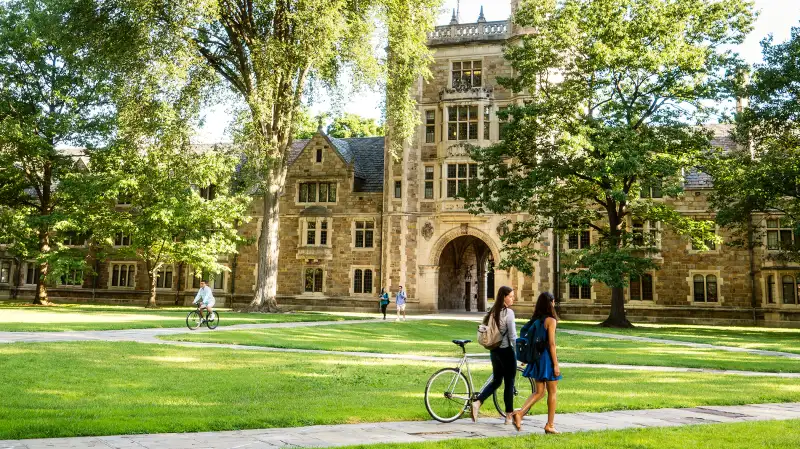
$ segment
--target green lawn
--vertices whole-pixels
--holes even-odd
[[[727,327],[692,325],[651,324],[638,324],[632,329],[620,329],[602,328],[594,324],[582,322],[564,322],[559,325],[565,329],[569,329],[667,339],[689,342],[704,343],[725,346],[796,353],[800,354],[800,329],[769,328],[757,327]]]
[[[460,350],[450,342],[453,338],[475,339],[477,324],[463,321],[425,320],[421,321],[368,323],[320,328],[293,329],[291,334],[279,329],[261,329],[230,331],[198,334],[182,334],[162,337],[170,340],[223,343],[289,348],[333,350],[445,356],[458,356]],[[559,333],[557,339],[559,360],[567,362],[664,366],[744,370],[774,372],[800,372],[800,360],[691,348],[683,346],[652,343],[644,343]],[[476,342],[468,346],[470,352],[486,352]]]
[[[750,449],[759,448],[782,449],[795,449],[800,447],[800,420],[750,422],[730,424],[701,425],[673,428],[653,428],[579,433],[556,435],[529,435],[513,438],[461,439],[427,443],[397,444],[386,444],[348,447],[367,447],[371,449],[482,449],[486,448],[509,449],[524,449],[542,447],[565,449],[587,449],[604,448],[627,449]]]
[[[170,307],[155,309],[147,309],[143,307],[96,305],[83,305],[67,304],[47,307],[14,304],[0,306],[0,331],[71,331],[186,327],[185,318],[192,307]],[[220,328],[227,325],[311,321],[339,321],[365,318],[362,317],[310,312],[273,314],[233,312],[229,309],[220,308]]]
[[[221,349],[194,349],[132,343],[72,342],[39,344],[27,343],[0,345],[3,379],[0,385],[0,439],[241,429],[325,424],[429,419],[422,401],[425,381],[442,363],[407,363],[399,360],[350,358],[280,353],[258,353]],[[559,412],[593,411],[800,401],[800,383],[795,379],[752,378],[691,373],[661,374],[638,372],[614,372],[598,369],[566,369],[559,393]],[[476,372],[476,382],[486,378],[490,368],[484,364]],[[544,413],[545,405],[540,403],[533,412]]]

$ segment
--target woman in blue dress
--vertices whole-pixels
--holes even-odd
[[[539,295],[530,323],[525,326],[531,329],[527,334],[533,336],[539,334],[541,338],[546,339],[545,348],[536,362],[528,364],[523,373],[524,377],[533,378],[536,384],[535,391],[525,402],[521,408],[513,412],[512,419],[517,431],[521,430],[522,420],[534,404],[544,397],[547,391],[548,421],[544,428],[546,434],[559,434],[554,427],[554,420],[556,405],[557,387],[558,381],[562,378],[557,358],[555,333],[557,324],[557,316],[555,310],[555,300],[552,294],[548,292],[544,292]]]

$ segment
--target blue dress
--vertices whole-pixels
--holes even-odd
[[[553,363],[548,346],[541,354],[537,362],[529,364],[525,367],[522,375],[528,378],[532,378],[537,381],[554,381],[561,380],[562,375],[555,376]],[[547,331],[544,325],[544,321],[540,319],[533,323],[533,327],[529,332],[533,337],[538,333],[543,339],[547,340]]]

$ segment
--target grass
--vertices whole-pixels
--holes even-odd
[[[569,329],[647,337],[726,346],[795,353],[800,354],[800,329],[771,328],[755,327],[727,327],[692,325],[649,324],[638,324],[632,329],[601,328],[594,324],[582,322],[564,322],[559,325],[565,329]]]
[[[237,330],[198,334],[183,334],[161,337],[170,340],[222,343],[289,348],[444,356],[460,356],[460,350],[451,343],[451,339],[460,338],[475,339],[476,323],[462,321],[427,320],[423,321],[367,323],[341,326],[334,325],[323,328],[298,328],[289,333],[279,329]],[[562,333],[557,336],[559,361],[601,364],[643,365],[742,370],[770,372],[800,372],[800,362],[790,359],[685,347],[685,346],[635,342]],[[486,352],[476,342],[468,346],[470,352]]]
[[[72,342],[68,343],[24,343],[0,345],[3,379],[0,385],[0,439],[169,432],[187,432],[365,422],[429,419],[423,404],[423,388],[429,376],[443,364],[429,363],[408,364],[400,360],[351,358],[283,353],[258,353],[221,349],[194,349],[132,343]],[[599,369],[575,369],[566,371],[559,392],[559,413],[569,412],[800,401],[800,383],[795,379],[751,378],[693,373],[661,374],[638,372],[611,372]],[[476,382],[483,382],[490,369],[484,364],[477,369]],[[546,405],[537,403],[534,413],[543,413]]]
[[[612,448],[619,449],[751,449],[755,448],[792,449],[800,448],[800,420],[750,422],[727,424],[701,425],[681,427],[636,429],[590,432],[556,435],[529,435],[513,438],[460,439],[426,443],[369,445],[369,449],[481,449],[489,447],[500,449],[525,449],[537,447],[549,447],[563,449]]]
[[[177,328],[186,326],[185,319],[191,307],[169,307],[154,309],[130,306],[84,305],[67,304],[47,307],[16,304],[0,305],[0,331],[74,331],[161,328]],[[285,322],[336,321],[365,319],[361,317],[310,312],[273,314],[235,312],[229,309],[219,308],[221,319],[221,328],[227,325]]]

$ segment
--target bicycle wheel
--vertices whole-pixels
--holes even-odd
[[[200,314],[195,309],[187,314],[186,323],[188,328],[192,330],[196,329],[200,326],[202,319]]]
[[[472,389],[464,374],[453,368],[444,368],[433,374],[427,383],[425,390],[425,403],[427,411],[436,420],[445,423],[453,422],[459,418],[468,407],[472,394]]]
[[[208,316],[207,315],[206,321],[207,327],[210,329],[214,329],[218,326],[219,322],[219,317],[218,313],[215,311]]]
[[[531,378],[522,377],[523,367],[517,367],[517,374],[515,379],[515,383],[513,405],[514,410],[521,408],[527,398],[535,392],[535,381]],[[496,390],[493,395],[493,399],[496,409],[502,417],[506,416],[503,396],[504,392],[504,386]]]

